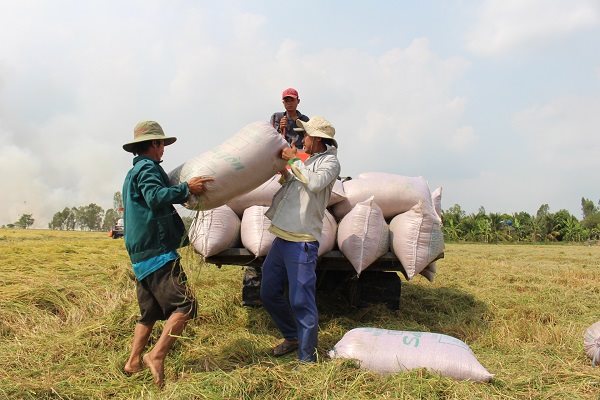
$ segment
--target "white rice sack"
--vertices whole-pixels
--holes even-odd
[[[435,262],[433,262],[430,264],[422,270],[419,274],[425,277],[429,282],[433,282],[436,274],[437,274],[437,267]]]
[[[600,320],[592,325],[585,331],[584,336],[584,349],[587,355],[592,361],[592,366],[596,366],[600,364]]]
[[[438,187],[431,193],[432,203],[435,211],[439,219],[440,218],[441,220],[442,212],[442,207],[441,203],[442,199],[442,187]]]
[[[340,202],[343,201],[346,197],[342,181],[338,179],[336,179],[334,185],[332,189],[331,195],[327,207],[331,206]]]
[[[443,334],[424,332],[398,331],[373,328],[358,328],[348,331],[329,353],[330,358],[341,358],[356,359],[362,368],[382,373],[392,373],[421,368],[455,379],[482,382],[489,382],[493,377],[479,362],[468,345],[459,339]]]
[[[269,179],[284,167],[286,163],[280,156],[282,149],[289,146],[283,138],[268,122],[256,122],[246,126],[235,135],[216,148],[186,162],[169,173],[169,177],[172,184],[176,184],[186,181],[195,176],[213,176],[215,180],[206,184],[207,191],[198,196],[192,195],[184,205],[188,208],[205,210],[217,207],[226,203],[235,197],[255,189]]]
[[[391,218],[400,213],[407,211],[420,200],[431,204],[431,194],[426,180],[422,177],[408,177],[394,174],[377,172],[360,174],[358,178],[347,181],[343,183],[346,198],[333,206],[332,210],[334,215],[338,220],[344,217],[352,208],[356,204],[367,199],[372,196],[381,209],[385,218]]]
[[[321,236],[321,241],[320,239],[319,244],[318,257],[332,250],[335,246],[337,235],[337,231],[338,225],[333,216],[329,211],[325,210],[323,221],[323,226]]]
[[[190,241],[197,252],[205,257],[210,257],[236,245],[239,241],[240,229],[240,219],[228,206],[224,205],[207,211],[200,211],[199,214],[192,224],[188,233]]]
[[[279,183],[280,175],[277,174],[255,189],[249,192],[236,197],[226,204],[241,218],[243,216],[244,210],[252,206],[270,206],[272,202],[273,197],[277,191],[281,188],[281,184]]]
[[[420,201],[419,203],[406,212],[398,215],[391,220],[390,227],[390,234],[391,250],[398,258],[403,266],[406,273],[407,279],[411,279],[418,274],[439,257],[444,252],[444,243],[441,223],[431,206]]]
[[[272,222],[264,215],[268,208],[267,206],[252,206],[244,210],[241,225],[241,240],[244,247],[257,257],[266,256],[272,245],[275,236],[268,230]]]
[[[388,250],[389,244],[389,230],[380,207],[375,203],[373,197],[371,197],[365,201],[357,203],[353,208],[339,223],[337,241],[339,249],[354,267],[358,275],[380,257],[384,255]]]

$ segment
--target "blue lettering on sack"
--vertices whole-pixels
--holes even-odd
[[[419,332],[407,332],[406,331],[407,335],[403,337],[403,344],[410,346],[412,344],[416,348],[419,346],[420,342],[420,338],[423,334]],[[411,335],[412,337],[408,336]]]

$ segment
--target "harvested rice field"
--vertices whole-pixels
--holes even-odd
[[[319,363],[309,365],[297,363],[293,355],[273,359],[268,350],[281,339],[264,309],[241,306],[242,267],[234,266],[219,267],[201,262],[188,248],[181,251],[184,266],[200,304],[199,316],[188,326],[166,360],[166,387],[157,390],[147,370],[130,377],[122,372],[138,313],[134,283],[122,239],[112,240],[105,233],[0,229],[0,398],[17,399],[459,399],[600,399],[600,367],[593,368],[583,349],[583,332],[600,318],[600,245],[514,245],[446,244],[445,259],[438,261],[438,274],[433,284],[420,276],[409,282],[403,281],[399,311],[393,311],[379,304],[353,309],[342,295],[320,301]],[[355,361],[327,358],[327,353],[347,331],[358,326],[410,331],[437,332],[458,338],[468,344],[481,364],[495,376],[490,383],[459,381],[421,369],[384,376],[359,368]],[[154,341],[160,331],[155,327]]]

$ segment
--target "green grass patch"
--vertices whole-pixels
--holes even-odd
[[[280,338],[265,310],[241,307],[242,268],[233,265],[220,268],[201,262],[188,248],[182,252],[183,264],[200,304],[199,317],[188,326],[166,360],[166,388],[157,391],[148,372],[129,377],[122,373],[138,312],[134,283],[123,241],[110,239],[105,233],[16,230],[4,229],[0,234],[0,398],[17,399],[192,399],[564,399],[597,399],[600,392],[600,369],[593,368],[583,352],[583,331],[600,318],[600,280],[600,246],[448,244],[444,259],[438,262],[439,273],[433,285],[420,277],[402,285],[401,310],[392,312],[381,304],[355,310],[343,298],[327,297],[320,305],[319,363],[312,365],[298,364],[292,356],[277,359],[269,356],[269,350]],[[328,360],[326,354],[347,330],[363,326],[444,333],[466,341],[482,364],[496,377],[489,385],[455,381],[421,370],[385,376],[359,369],[354,361]],[[156,327],[152,340],[156,341],[160,326]]]

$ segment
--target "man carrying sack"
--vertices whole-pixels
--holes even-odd
[[[335,129],[325,118],[316,116],[305,122],[297,119],[296,124],[305,131],[303,142],[304,150],[310,157],[304,162],[296,157],[297,151],[295,146],[283,150],[281,157],[288,162],[291,168],[282,170],[282,187],[274,196],[271,206],[265,214],[271,221],[270,230],[276,237],[262,267],[261,297],[264,308],[268,311],[282,335],[284,340],[273,349],[273,355],[278,357],[297,349],[299,361],[313,362],[317,360],[318,313],[315,294],[316,290],[316,265],[325,209],[328,203],[334,183],[340,172],[340,166],[337,156],[337,143],[334,138]],[[286,282],[288,286],[288,299],[284,295]]]
[[[165,147],[175,142],[176,137],[166,137],[160,125],[153,121],[145,121],[137,124],[134,129],[134,140],[124,145],[123,150],[134,154],[133,166],[126,176],[122,191],[125,225],[125,245],[130,257],[136,280],[137,298],[141,315],[135,327],[130,356],[124,367],[125,374],[140,372],[145,366],[150,369],[155,383],[161,388],[164,384],[164,360],[170,348],[189,320],[196,315],[197,302],[186,284],[186,276],[181,267],[177,250],[188,242],[183,222],[172,204],[183,204],[190,194],[201,194],[205,189],[205,183],[214,179],[210,177],[196,177],[171,187],[167,174],[160,165]],[[166,320],[162,333],[152,350],[142,356],[156,320]]]

